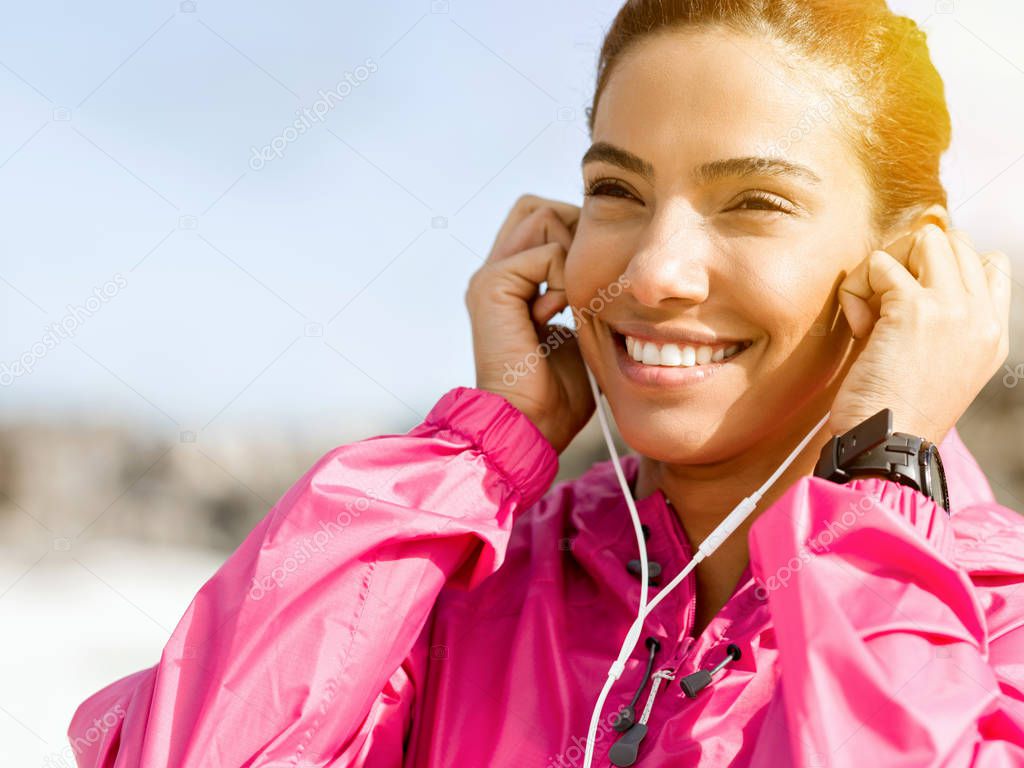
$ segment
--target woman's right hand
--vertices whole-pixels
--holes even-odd
[[[547,325],[548,321],[567,306],[564,278],[564,265],[580,213],[579,206],[526,194],[518,199],[502,226],[486,262],[471,278],[464,298],[471,317],[477,388],[500,394],[528,416],[560,454],[593,414],[594,402],[575,335],[568,327]],[[538,296],[541,282],[554,287]]]

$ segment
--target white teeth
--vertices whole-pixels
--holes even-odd
[[[726,348],[713,349],[710,345],[693,346],[670,343],[659,346],[651,342],[625,336],[626,351],[634,360],[645,365],[676,367],[689,367],[719,362],[731,357],[744,348],[742,344],[734,344]]]
[[[642,362],[647,365],[660,365],[660,355],[658,347],[654,344],[650,342],[644,344],[642,356]]]
[[[682,365],[683,357],[678,346],[674,344],[666,344],[661,349],[660,364],[668,366],[677,366]]]
[[[642,362],[644,345],[642,342],[634,341],[632,356],[635,361]]]

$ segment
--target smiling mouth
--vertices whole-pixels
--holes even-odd
[[[698,345],[667,343],[660,344],[611,331],[616,345],[623,349],[628,357],[643,366],[669,368],[695,368],[708,367],[731,361],[752,345],[753,340],[716,345]]]

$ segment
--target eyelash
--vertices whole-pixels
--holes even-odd
[[[740,201],[739,205],[753,201],[764,203],[769,206],[771,211],[791,214],[795,212],[789,205],[780,202],[781,198],[766,192],[754,190]],[[604,187],[610,187],[618,189],[632,196],[631,192],[622,185],[609,179],[599,179],[585,186],[584,196],[598,196],[598,190]],[[738,210],[766,210],[762,208],[753,208],[743,209]]]

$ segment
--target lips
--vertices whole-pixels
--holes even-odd
[[[716,378],[724,371],[741,366],[744,353],[755,345],[755,341],[745,342],[740,345],[719,346],[718,350],[711,348],[711,361],[701,364],[697,362],[697,354],[701,353],[701,359],[706,359],[708,352],[692,345],[688,352],[682,348],[688,345],[674,345],[679,349],[680,363],[675,365],[671,348],[666,351],[666,344],[655,345],[655,352],[658,356],[656,362],[637,361],[627,348],[626,336],[612,332],[610,339],[614,348],[618,370],[627,380],[638,386],[656,391],[674,390],[683,387],[697,386]],[[646,353],[648,361],[653,361],[652,353],[647,352],[647,341],[634,340],[629,342],[635,354],[639,346]],[[737,346],[736,350],[730,350],[731,356],[726,358],[725,353],[732,346]],[[694,358],[693,364],[687,364],[691,353]],[[716,353],[722,357],[719,361],[714,359]]]
[[[741,344],[751,342],[749,338],[743,335],[727,335],[703,326],[693,325],[679,325],[671,326],[664,322],[655,324],[637,321],[624,320],[605,323],[610,330],[621,336],[627,336],[660,346],[671,343],[681,347],[685,345],[697,347],[710,346],[714,349],[718,347],[727,347],[733,344]]]

